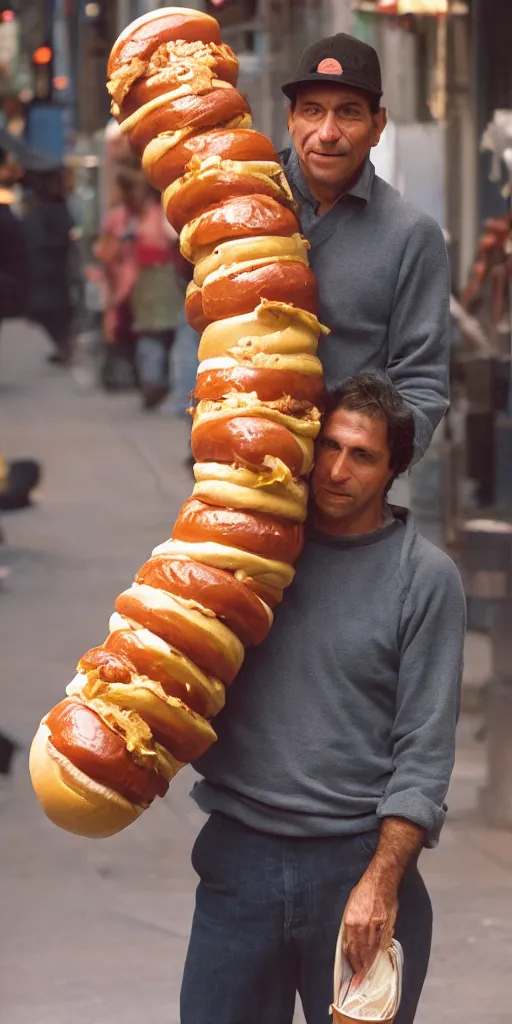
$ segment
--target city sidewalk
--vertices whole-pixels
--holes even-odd
[[[110,840],[94,843],[61,832],[45,820],[32,793],[26,767],[27,750],[40,717],[62,697],[80,653],[103,640],[116,594],[127,586],[154,545],[169,536],[177,510],[191,488],[191,474],[183,467],[188,435],[187,423],[140,413],[136,394],[108,396],[86,388],[69,373],[45,364],[46,344],[39,333],[18,324],[3,330],[0,342],[0,447],[9,457],[30,456],[42,459],[44,476],[34,508],[2,517],[9,547],[0,559],[13,569],[0,590],[1,728],[17,736],[25,748],[17,763],[14,777],[0,784],[1,865],[0,880],[0,1024],[141,1024],[178,1024],[178,990],[193,902],[194,878],[188,856],[202,818],[188,797],[192,773],[187,769],[174,781],[166,801],[159,801],[129,829]],[[423,854],[422,867],[434,901],[436,926],[433,959],[417,1024],[510,1024],[509,977],[512,949],[512,835],[483,828],[474,811],[485,775],[484,750],[474,741],[475,723],[466,716],[461,724],[459,751],[449,799],[450,815],[438,850]],[[476,678],[488,671],[477,638],[470,638],[470,659]]]

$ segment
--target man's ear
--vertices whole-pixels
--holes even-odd
[[[288,103],[287,106],[286,117],[287,115],[287,125],[289,134],[292,135],[293,133],[293,128],[294,114],[292,108],[291,103]]]
[[[373,115],[372,147],[377,146],[387,123],[387,108],[381,107],[377,113]]]

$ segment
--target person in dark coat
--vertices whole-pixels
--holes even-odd
[[[61,169],[45,173],[27,175],[26,182],[31,190],[23,225],[29,256],[31,285],[27,317],[45,329],[53,344],[53,351],[49,357],[50,362],[66,364],[70,356],[73,313],[72,290],[72,267],[74,223],[67,206],[64,186],[63,173]]]
[[[26,312],[29,289],[28,258],[26,243],[21,223],[12,211],[11,206],[13,195],[8,174],[0,174],[0,323],[5,319],[21,317]],[[0,171],[6,165],[7,153],[0,148]]]

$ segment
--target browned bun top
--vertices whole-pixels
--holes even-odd
[[[185,313],[189,324],[197,333],[201,333],[211,321],[205,316],[202,303],[202,290],[195,285],[194,282],[190,282],[186,289],[185,302]]]
[[[210,321],[252,312],[262,299],[287,302],[316,315],[318,314],[318,289],[315,276],[310,268],[300,261],[291,259],[282,259],[256,266],[234,264],[208,276],[202,287],[202,304],[205,315]]]
[[[155,555],[140,568],[136,577],[136,582],[158,587],[184,599],[196,601],[201,605],[207,607],[235,633],[245,646],[260,643],[266,636],[270,627],[270,620],[267,612],[259,600],[228,571],[208,566],[192,560]]]
[[[263,556],[294,564],[301,552],[303,544],[303,530],[300,524],[285,521],[263,513],[241,511],[209,505],[191,497],[181,508],[173,530],[173,539],[194,543],[208,541],[234,546]]]
[[[263,467],[265,456],[272,456],[280,459],[290,470],[293,476],[297,477],[301,474],[303,463],[303,452],[290,431],[285,427],[259,416],[235,417],[215,420],[203,420],[196,418],[193,426],[191,440],[192,452],[196,461],[226,462],[244,465],[251,469],[259,470]]]
[[[192,81],[201,67],[206,67],[212,75],[235,86],[238,78],[238,61],[233,51],[226,44],[204,43],[198,41],[191,43],[180,41],[163,44],[153,53],[147,62],[143,72],[131,83],[130,71],[134,71],[128,65],[124,79],[120,72],[110,87],[114,100],[128,114],[155,97]]]
[[[196,600],[191,604],[158,587],[147,584],[134,583],[131,588],[117,596],[114,609],[121,615],[154,633],[168,644],[175,647],[207,674],[219,679],[227,686],[233,681],[243,661],[243,648],[238,639],[213,613],[208,604],[200,608]]]
[[[114,630],[108,636],[103,646],[105,651],[133,664],[138,675],[146,676],[153,681],[160,684],[166,695],[183,700],[192,710],[208,717],[222,706],[218,699],[220,684],[203,677],[197,668],[187,661],[181,653],[168,647],[166,651],[155,637],[145,636],[144,631],[127,628]]]
[[[191,170],[169,190],[173,192],[171,196],[164,195],[163,202],[167,218],[178,234],[187,223],[226,199],[253,194],[272,196],[287,205],[292,205],[287,196],[271,178],[262,174],[251,174],[250,169],[245,172],[220,167],[203,174],[200,169]]]
[[[175,40],[183,40],[187,42],[220,43],[221,39],[219,23],[212,17],[199,11],[169,7],[160,9],[135,19],[120,35],[112,47],[107,67],[107,75],[111,76],[131,62],[147,60],[155,50],[163,44]]]
[[[199,402],[194,412],[194,422],[211,422],[216,419],[234,416],[259,416],[286,427],[301,439],[313,439],[317,437],[320,429],[321,416],[319,410],[307,401],[295,399],[288,395],[278,400],[263,402],[254,395],[234,392],[218,403],[211,400]]]
[[[220,128],[207,133],[198,134],[179,143],[175,148],[180,159],[188,157],[187,164],[193,155],[203,160],[210,156],[219,156],[223,159],[278,162],[279,158],[277,152],[269,139],[258,131],[246,128],[230,129],[224,129]]]
[[[139,635],[140,630],[120,629],[110,633],[103,646],[106,651],[115,655],[124,660],[129,660],[139,675],[145,675],[161,685],[167,695],[181,698],[188,696],[186,687],[181,681],[176,679],[169,661],[156,648],[148,648]],[[191,703],[190,706],[197,711],[202,712],[203,708],[202,703],[197,706]],[[82,663],[78,663],[80,668]]]
[[[169,785],[160,774],[136,763],[128,751],[123,737],[109,727],[95,711],[80,700],[67,698],[54,707],[44,721],[51,733],[49,742],[76,767],[94,781],[113,789],[130,802],[143,807],[149,805],[156,795],[164,796]]]
[[[163,191],[170,184],[183,175],[188,164],[194,155],[203,160],[210,156],[219,156],[224,159],[245,160],[278,161],[278,155],[270,141],[257,131],[247,128],[213,129],[209,132],[199,133],[183,138],[167,148],[164,140],[160,140],[152,147],[150,146],[144,156],[144,169],[153,186]]]
[[[161,133],[175,131],[186,128],[201,129],[215,128],[224,122],[241,115],[250,113],[250,108],[245,97],[233,87],[213,88],[209,91],[198,94],[192,92],[158,104],[154,108],[144,112],[133,126],[127,124],[130,143],[137,152],[141,153],[151,140]],[[119,121],[123,126],[123,117]]]
[[[213,369],[198,373],[194,393],[195,397],[199,400],[219,401],[231,392],[255,393],[261,401],[274,401],[288,395],[298,400],[304,400],[319,408],[323,407],[325,400],[325,388],[322,376],[307,375],[295,371],[261,368],[248,368],[241,365],[223,369]]]
[[[301,230],[295,214],[273,198],[259,194],[224,200],[189,224],[184,229],[180,240],[183,255],[194,263],[194,253],[203,247],[212,246],[229,239],[265,235],[291,236]],[[226,316],[235,316],[234,311],[230,309]]]

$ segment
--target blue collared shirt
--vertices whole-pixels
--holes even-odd
[[[318,216],[318,201],[312,196],[301,169],[294,148],[283,156],[283,167],[300,211],[301,229],[311,246],[309,260],[318,282],[320,298],[320,319],[332,332],[320,341],[319,349],[328,387],[333,388],[348,377],[363,370],[376,369],[386,372],[410,406],[415,416],[417,457],[421,456],[428,447],[434,430],[448,407],[450,330],[449,305],[450,288],[448,259],[443,234],[437,222],[421,209],[411,205],[377,175],[370,160],[366,162],[358,181],[326,212]]]

